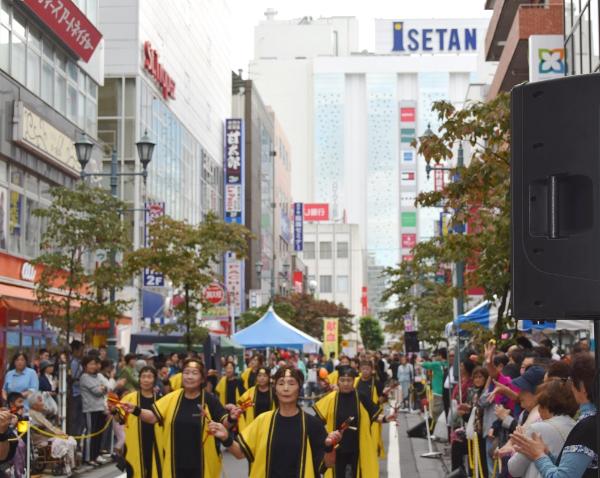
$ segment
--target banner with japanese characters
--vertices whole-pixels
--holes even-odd
[[[338,357],[338,318],[324,318],[324,331],[323,346],[323,350],[325,357],[329,357],[330,353],[334,352],[336,357]]]
[[[235,223],[243,225],[245,221],[244,201],[244,169],[245,165],[244,134],[244,123],[241,118],[227,119],[225,124],[224,153],[224,220],[228,223]],[[226,292],[229,296],[232,315],[238,318],[244,310],[245,296],[244,276],[245,261],[238,259],[233,253],[228,252],[225,257],[225,282]]]
[[[149,227],[152,222],[165,214],[165,202],[145,202],[145,209],[144,238],[146,248],[149,246]],[[143,272],[143,285],[153,287],[164,287],[165,283],[163,274],[152,270],[146,267]]]

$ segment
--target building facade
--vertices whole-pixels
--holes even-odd
[[[146,202],[164,203],[164,212],[174,218],[197,225],[208,211],[223,215],[223,154],[224,122],[231,115],[231,87],[229,25],[229,2],[189,1],[169,4],[156,0],[125,0],[117,2],[100,2],[100,23],[105,34],[106,48],[105,83],[100,92],[98,118],[98,138],[110,148],[116,149],[120,171],[140,170],[135,143],[145,132],[156,144],[145,188],[139,176],[119,178],[119,195],[137,210]],[[166,285],[139,277],[124,295],[135,300],[134,317],[142,316],[143,295],[159,294],[167,298],[173,293]],[[134,247],[140,247],[144,241],[144,215],[138,211],[131,218]],[[107,154],[104,163],[105,171],[110,167]],[[133,329],[138,330],[143,324],[135,322]],[[154,314],[149,310],[143,315]]]
[[[98,5],[96,1],[79,1],[63,0],[55,5],[28,0],[13,2],[2,0],[0,4],[0,88],[2,92],[0,151],[0,372],[5,370],[4,359],[18,349],[29,350],[50,345],[55,338],[55,334],[40,315],[40,311],[35,303],[34,282],[40,273],[29,261],[40,253],[40,239],[45,226],[33,213],[35,209],[49,206],[51,197],[49,191],[52,186],[72,187],[79,179],[80,170],[73,143],[84,131],[94,141],[97,137],[97,110],[98,88],[103,82],[104,47],[98,24]],[[101,157],[96,153],[89,167],[98,167]]]
[[[286,126],[285,119],[297,113],[307,124],[302,137],[290,136],[291,147],[296,151],[296,141],[305,142],[304,155],[294,157],[292,191],[299,191],[312,202],[331,204],[332,219],[359,225],[365,256],[372,258],[372,268],[392,266],[411,256],[411,250],[417,242],[434,236],[440,212],[437,208],[416,209],[413,202],[419,192],[441,188],[447,179],[444,173],[427,176],[424,158],[418,157],[411,143],[429,128],[436,132],[440,122],[430,107],[437,100],[447,100],[460,107],[465,100],[469,85],[491,81],[494,66],[484,62],[484,40],[488,21],[484,19],[422,20],[375,20],[375,52],[356,52],[356,37],[344,43],[345,48],[332,49],[331,42],[323,40],[321,51],[305,51],[286,39],[286,33],[304,29],[317,31],[325,25],[332,29],[342,20],[342,25],[355,25],[355,19],[332,18],[291,22],[268,20],[256,28],[256,43],[270,32],[277,32],[277,51],[268,52],[263,44],[258,48],[250,72],[259,89]],[[383,304],[369,291],[373,288],[381,289],[381,278],[374,282],[374,273],[368,285],[371,310],[379,310]],[[287,75],[294,67],[305,72],[293,78]],[[353,36],[357,31],[348,27],[347,35]],[[302,169],[304,176],[296,176],[297,169]],[[284,56],[282,44],[289,46]]]
[[[600,25],[599,0],[565,0],[564,5],[564,40],[566,61],[567,65],[566,69],[567,74],[582,74],[600,71]]]

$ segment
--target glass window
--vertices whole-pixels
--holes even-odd
[[[78,92],[78,102],[77,123],[79,127],[84,128],[85,124],[85,96],[82,92]]]
[[[19,35],[22,39],[26,39],[26,21],[24,16],[17,11],[13,9],[13,14],[12,29],[13,33]]]
[[[332,276],[330,275],[321,275],[319,279],[319,289],[320,293],[332,293]]]
[[[348,293],[349,277],[346,275],[340,275],[342,276],[337,276],[337,292],[344,293]]]
[[[337,258],[348,258],[348,242],[343,241],[345,242],[338,242],[337,245]]]
[[[63,114],[67,113],[66,112],[66,78],[61,75],[57,72],[55,76],[56,80],[55,87],[55,97],[54,106],[57,110]]]
[[[77,88],[70,83],[68,83],[67,88],[67,116],[71,121],[76,122],[78,113],[78,92]]]
[[[18,186],[22,187],[24,183],[24,171],[14,166],[11,166],[10,171],[11,180],[10,182],[15,185]]]
[[[10,191],[10,203],[9,226],[9,249],[13,252],[18,253],[22,252],[21,236],[22,230],[23,200],[23,195],[15,191]]]
[[[96,103],[91,100],[90,98],[86,98],[86,108],[85,115],[86,119],[85,124],[85,130],[90,134],[95,137],[97,128],[97,108]]]
[[[6,162],[1,160],[0,161],[0,181],[4,182],[8,181],[8,175],[7,168],[8,166]]]
[[[87,7],[85,11],[87,18],[91,21],[89,22],[93,23],[95,26],[97,22],[98,4],[98,0],[87,0]]]
[[[55,63],[57,66],[61,71],[66,72],[67,62],[67,60],[66,55],[61,52],[57,51],[55,53]]]
[[[100,90],[98,102],[98,115],[101,117],[113,117],[121,115],[121,100],[122,80],[119,78],[106,78],[104,85]]]
[[[37,195],[38,193],[38,181],[36,177],[28,173],[25,173],[24,178],[24,187],[27,192]]]
[[[30,198],[26,198],[25,203],[26,205],[24,217],[24,254],[30,256],[36,256],[38,252],[39,234],[38,228],[39,220],[32,212],[39,207],[36,201]]]
[[[86,85],[87,93],[95,100],[97,99],[98,91],[97,85],[96,84],[90,77],[86,75]]]
[[[315,259],[315,242],[309,241],[311,242],[307,241],[303,243],[303,258],[306,259]]]
[[[79,73],[77,65],[73,62],[69,60],[67,70],[69,79],[76,83],[78,82],[78,73]]]
[[[9,72],[10,52],[10,34],[9,30],[5,28],[0,26],[0,69]]]
[[[319,245],[319,255],[320,259],[331,259],[332,257],[332,243],[328,241],[321,241]]]
[[[41,96],[44,101],[51,105],[53,104],[54,78],[54,70],[52,64],[48,63],[47,61],[43,61],[42,64],[41,91]]]
[[[135,115],[136,92],[135,87],[135,78],[126,78],[125,81],[125,116],[134,117]]]
[[[0,13],[0,22],[6,26],[10,26],[10,7],[8,3],[8,0],[1,0]]]
[[[33,92],[39,95],[40,93],[40,81],[41,83],[40,74],[40,55],[29,48],[27,59],[27,87]]]
[[[50,193],[51,185],[47,182],[40,180],[39,183],[40,195],[42,199],[51,200],[52,198],[51,194]]]
[[[29,33],[28,39],[28,43],[29,47],[34,49],[38,52],[41,52],[42,48],[42,34],[37,28],[30,24],[28,33]]]
[[[11,58],[12,62],[12,66],[11,71],[13,77],[18,81],[25,84],[26,55],[26,49],[25,44],[23,40],[17,36],[13,34],[12,37],[11,49],[12,53]]]
[[[51,62],[53,62],[53,47],[49,39],[45,38],[43,40],[43,56]]]

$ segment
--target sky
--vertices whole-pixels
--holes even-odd
[[[359,20],[360,50],[374,50],[374,18],[397,19],[432,18],[489,18],[492,12],[484,10],[484,0],[230,0],[232,12],[232,25],[234,33],[231,69],[236,71],[242,68],[245,78],[249,63],[253,56],[254,28],[260,21],[265,19],[264,14],[268,7],[277,10],[277,19],[289,19],[310,16],[314,18],[332,16],[356,16]]]

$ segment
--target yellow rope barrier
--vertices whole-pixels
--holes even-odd
[[[495,458],[494,461],[494,465],[493,469],[492,478],[496,478],[498,472],[499,464],[499,458]]]
[[[477,467],[479,471],[479,476],[482,477],[484,476],[483,472],[483,468],[482,461],[480,453],[479,438],[477,434],[474,434],[473,445],[473,452],[474,458],[476,455],[477,461]],[[476,453],[477,455],[474,454]]]
[[[104,426],[99,430],[93,433],[84,435],[72,436],[75,440],[87,439],[94,437],[99,435],[103,433],[107,430],[113,419],[112,415],[106,422]],[[56,434],[48,432],[39,428],[32,424],[31,423],[31,428],[37,432],[45,436],[52,438],[64,438],[70,436],[65,434]]]

